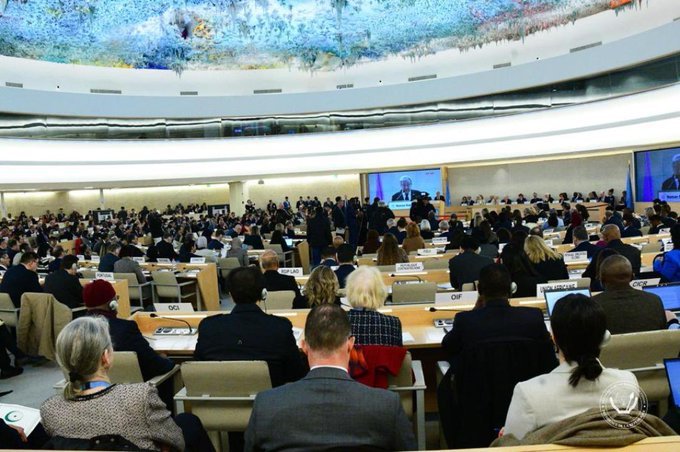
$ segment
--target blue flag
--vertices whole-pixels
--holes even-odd
[[[451,199],[449,185],[447,180],[446,186],[445,203],[446,206],[450,206],[451,204]]]
[[[629,209],[634,209],[633,191],[632,187],[631,174],[631,168],[629,163],[628,170],[626,186],[626,200],[625,198],[626,207],[631,208]]]

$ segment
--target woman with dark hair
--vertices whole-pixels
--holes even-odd
[[[654,271],[660,273],[665,282],[676,282],[680,281],[680,225],[676,224],[671,229],[671,236],[673,244],[673,249],[655,258],[653,265]]]
[[[264,245],[260,234],[260,230],[258,226],[254,225],[250,227],[250,233],[244,237],[243,245],[249,246],[253,249],[258,250],[264,250]]]
[[[603,393],[614,384],[625,384],[628,391],[635,391],[638,387],[637,380],[631,372],[604,368],[599,360],[600,349],[608,340],[610,335],[606,328],[606,316],[601,306],[585,295],[576,294],[566,296],[556,302],[551,318],[552,333],[559,352],[560,365],[551,372],[517,384],[509,407],[503,435],[511,434],[520,439],[530,432],[542,427],[582,413],[589,409],[599,407]],[[624,403],[629,401],[627,397]]]
[[[374,229],[370,229],[367,233],[367,237],[362,249],[362,254],[371,254],[376,253],[380,245],[380,237],[378,231]]]
[[[512,281],[516,284],[516,289],[512,296],[513,298],[532,297],[536,295],[536,285],[544,283],[548,281],[536,271],[523,250],[512,244],[504,247],[501,257],[501,261],[506,267],[510,273]]]
[[[281,230],[275,229],[272,233],[270,241],[270,244],[273,245],[277,244],[281,246],[283,254],[289,251],[290,251],[290,246],[289,248],[283,236],[283,234]]]
[[[377,266],[394,265],[398,263],[405,263],[409,262],[408,255],[403,249],[399,247],[397,239],[393,234],[388,233],[383,236],[382,244],[377,252]]]

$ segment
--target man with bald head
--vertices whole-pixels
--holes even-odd
[[[607,248],[616,250],[620,255],[624,256],[629,260],[632,267],[634,276],[639,276],[641,265],[641,251],[637,248],[633,246],[625,244],[621,241],[621,231],[618,226],[612,224],[603,226],[602,237],[605,242],[607,242]]]
[[[295,297],[293,303],[292,308],[304,308],[308,306],[305,299],[301,294],[298,285],[294,277],[289,275],[283,275],[278,272],[279,266],[279,256],[274,250],[267,250],[260,256],[260,264],[264,274],[265,286],[268,292],[283,291],[291,291],[295,292]]]
[[[601,264],[599,278],[604,288],[604,292],[592,298],[600,304],[605,311],[607,327],[611,334],[622,334],[643,331],[666,329],[668,319],[676,317],[672,314],[667,318],[667,314],[664,310],[661,299],[655,294],[632,288],[629,283],[633,280],[633,270],[630,262],[626,257],[619,255],[608,256]]]

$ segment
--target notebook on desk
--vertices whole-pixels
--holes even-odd
[[[546,303],[546,319],[549,319],[552,314],[555,305],[559,300],[568,295],[577,294],[581,294],[590,297],[590,290],[586,288],[570,288],[568,289],[564,289],[548,290],[544,292],[544,295]]]
[[[665,310],[671,311],[676,313],[680,311],[680,285],[676,284],[671,285],[655,286],[646,286],[641,290],[657,295],[662,301]]]

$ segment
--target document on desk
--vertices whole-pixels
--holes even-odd
[[[441,343],[443,339],[446,334],[446,332],[444,328],[436,328],[432,327],[434,328],[429,329],[426,335],[427,341],[429,343],[437,343],[437,344]]]
[[[26,436],[30,435],[41,420],[40,413],[38,409],[31,408],[19,405],[8,404],[0,403],[0,417],[7,425],[12,426],[20,427],[23,429]]]
[[[160,336],[154,336],[153,339],[147,338],[147,340],[152,348],[156,350],[191,351],[195,350],[197,342],[198,335],[192,335]]]
[[[402,339],[403,343],[414,343],[415,341],[415,339],[411,333],[407,332],[402,332]]]

